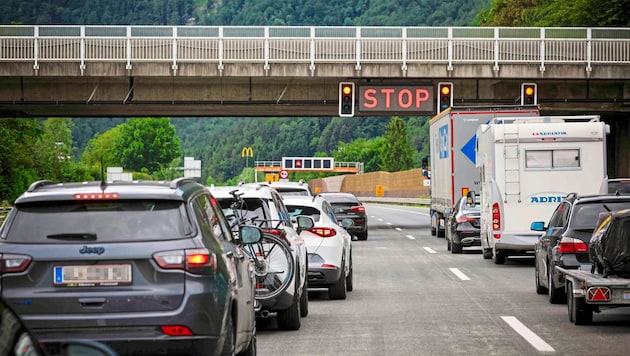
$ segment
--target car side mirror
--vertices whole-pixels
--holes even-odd
[[[298,229],[297,227],[298,234],[299,233],[304,230],[312,228],[315,226],[313,218],[309,216],[308,216],[301,215],[296,217]]]
[[[251,244],[258,243],[262,238],[262,231],[260,228],[253,226],[241,226],[240,231],[240,239],[243,244]]]
[[[530,230],[535,231],[546,231],[544,224],[544,222],[540,221],[536,221],[538,222],[532,222],[530,226]]]

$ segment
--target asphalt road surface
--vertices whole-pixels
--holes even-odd
[[[569,322],[566,304],[551,305],[545,295],[535,294],[533,257],[508,258],[505,265],[494,265],[492,261],[483,259],[479,248],[465,248],[461,256],[447,251],[445,239],[430,235],[428,209],[370,204],[367,208],[369,219],[369,236],[367,241],[353,241],[354,289],[345,300],[329,300],[325,290],[310,290],[309,295],[309,315],[302,319],[301,329],[297,331],[279,331],[273,318],[258,321],[258,355],[462,355],[627,355],[630,348],[630,308],[608,310],[594,316],[593,325],[576,326]]]

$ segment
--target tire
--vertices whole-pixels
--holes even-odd
[[[350,253],[350,263],[349,272],[347,276],[346,277],[346,291],[353,291],[353,270],[352,253]]]
[[[572,283],[567,281],[568,294],[567,301],[569,320],[576,325],[586,325],[592,323],[593,311],[592,307],[586,303],[584,298],[582,297],[579,298],[574,296],[573,291]]]
[[[445,227],[440,225],[440,220],[439,215],[436,220],[436,235],[438,238],[441,237],[445,237]]]
[[[488,248],[484,249],[483,250],[483,259],[491,259],[492,257],[492,249]]]
[[[233,356],[235,348],[234,332],[234,328],[233,321],[231,316],[228,317],[228,322],[226,326],[225,335],[223,346],[221,352],[220,356]]]
[[[256,356],[257,354],[257,344],[256,329],[254,328],[252,337],[249,344],[247,348],[241,352],[236,355],[240,356]]]
[[[367,240],[368,236],[368,232],[367,230],[363,232],[358,234],[357,237],[357,239],[363,241]]]
[[[451,251],[452,249],[452,245],[451,241],[447,235],[446,239],[447,245],[447,251]]]
[[[543,287],[540,283],[540,280],[539,269],[538,265],[535,261],[535,266],[534,273],[535,279],[536,293],[540,295],[546,294],[548,293],[547,288]]]
[[[493,253],[492,257],[494,264],[498,265],[502,265],[506,263],[505,262],[506,256],[504,252],[494,250]]]
[[[300,315],[301,317],[305,317],[307,316],[309,311],[308,308],[308,301],[309,303],[308,294],[308,283],[309,282],[305,281],[303,289],[302,294],[300,297]]]
[[[328,293],[329,299],[334,300],[346,299],[347,295],[347,290],[346,279],[342,272],[342,274],[339,279],[334,283],[330,285],[328,289]],[[345,270],[345,262],[342,266],[341,271]]]
[[[451,253],[454,254],[460,254],[463,252],[461,244],[457,244],[453,242],[451,242]]]
[[[548,288],[548,299],[551,304],[561,304],[565,302],[567,297],[564,292],[564,288],[560,288],[554,287],[553,280],[552,272],[550,269],[547,274]]]
[[[298,297],[294,302],[288,309],[282,310],[277,311],[277,319],[278,329],[283,330],[299,330],[301,326],[301,322],[300,317],[301,314],[300,309],[300,301]]]

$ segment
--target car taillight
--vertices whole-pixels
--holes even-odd
[[[281,229],[272,229],[266,228],[268,229],[262,229],[263,233],[269,233],[276,236],[280,237],[283,240],[288,244],[290,245],[290,243],[287,239],[286,235],[286,231],[285,231]]]
[[[0,258],[1,262],[0,267],[0,274],[9,273],[17,273],[22,272],[27,269],[32,259],[29,255],[0,254]]]
[[[171,336],[192,336],[193,334],[191,330],[187,326],[175,325],[165,325],[161,326],[161,331],[165,334]]]
[[[324,227],[314,227],[306,230],[310,232],[311,232],[323,238],[326,238],[331,237],[336,235],[336,231],[332,228]]]
[[[351,212],[352,211],[360,213],[365,213],[365,207],[363,206],[352,206],[351,208]]]
[[[207,273],[216,271],[216,255],[205,249],[189,249],[185,250],[166,251],[154,254],[153,257],[160,267],[167,269],[182,269],[192,273]]]
[[[478,220],[479,219],[475,217],[471,217],[463,215],[456,218],[456,222],[459,223],[468,222],[472,222],[476,220]]]
[[[499,205],[498,203],[494,203],[492,207],[492,228],[495,232],[496,231],[501,229],[501,225],[500,220],[501,217]],[[494,233],[493,235],[495,239],[499,239],[501,238],[501,234],[499,233]]]
[[[557,248],[557,253],[588,253],[588,246],[581,240],[573,238],[567,237],[563,237],[560,241]]]

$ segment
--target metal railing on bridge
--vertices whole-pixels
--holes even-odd
[[[0,62],[32,62],[35,71],[41,62],[76,62],[82,73],[90,62],[123,62],[129,70],[135,62],[170,62],[172,70],[176,73],[179,64],[187,62],[215,64],[221,71],[225,63],[261,63],[267,70],[272,63],[309,63],[312,75],[318,63],[352,63],[358,71],[364,63],[397,63],[404,72],[410,63],[424,63],[445,64],[450,71],[458,63],[493,64],[496,71],[501,64],[536,63],[543,72],[547,63],[560,63],[583,64],[588,72],[597,64],[628,64],[630,60],[630,28],[525,28],[483,27],[295,27],[253,26],[242,27],[222,26],[91,26],[68,25],[48,26],[0,25]]]

